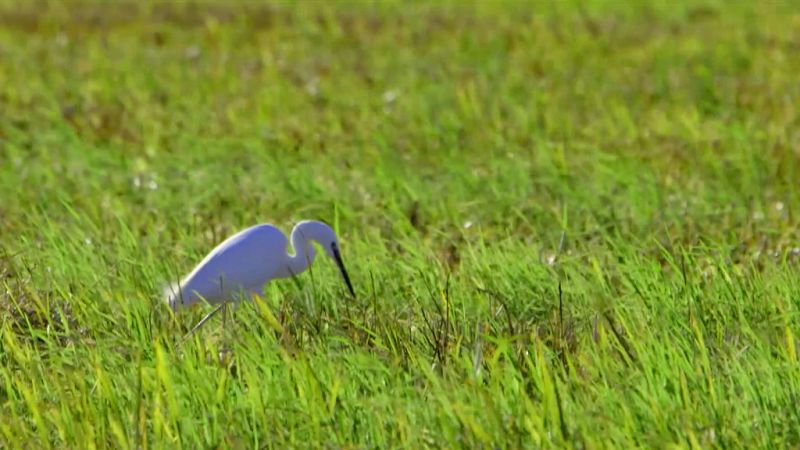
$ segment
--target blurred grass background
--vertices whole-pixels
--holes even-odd
[[[9,447],[233,447],[460,448],[792,447],[798,445],[798,221],[800,10],[793,2],[647,1],[576,2],[370,3],[145,2],[139,3],[61,2],[3,3],[0,10],[0,299],[2,307],[0,442]],[[172,315],[159,300],[162,285],[186,272],[225,236],[254,223],[272,222],[286,230],[305,217],[334,223],[360,299],[349,301],[333,267],[322,260],[296,284],[274,283],[264,301],[239,308],[234,336],[211,327],[180,347],[177,342],[205,310]],[[216,356],[220,346],[233,347],[223,361]]]

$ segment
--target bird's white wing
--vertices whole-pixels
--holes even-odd
[[[232,296],[241,291],[260,290],[285,263],[288,241],[284,233],[273,225],[263,224],[245,229],[227,239],[211,251],[181,283],[181,294],[184,303],[192,303],[199,300],[198,295],[212,303],[230,300]]]

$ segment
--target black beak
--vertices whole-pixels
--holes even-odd
[[[331,245],[332,252],[336,263],[347,286],[349,291],[354,298],[356,298],[356,295],[352,286],[350,279],[346,270],[339,251],[337,246],[335,243]]]

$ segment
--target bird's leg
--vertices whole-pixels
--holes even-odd
[[[234,341],[236,338],[236,311],[238,310],[239,302],[235,302],[231,307],[231,314],[232,330],[232,334]]]
[[[232,350],[233,341],[236,339],[236,326],[235,315],[238,302],[236,301],[231,301],[229,306],[225,306],[225,323],[223,326],[223,345],[220,351],[221,359],[223,355],[229,354]],[[231,330],[227,330],[227,322],[230,321]],[[229,314],[231,319],[226,318]]]
[[[222,307],[223,305],[223,315],[222,319],[223,323],[223,335],[225,334],[228,312],[227,301],[224,301]]]
[[[229,309],[228,305],[229,301],[225,301],[222,306],[223,308],[223,315],[222,322],[223,320],[222,335],[223,347],[220,349],[222,353],[226,352],[229,350],[225,344],[227,340],[227,325]]]

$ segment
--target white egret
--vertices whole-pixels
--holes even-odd
[[[336,233],[326,224],[318,221],[301,221],[292,229],[291,240],[294,254],[287,253],[289,241],[281,230],[271,224],[259,224],[243,230],[228,238],[211,251],[180,283],[167,289],[165,299],[173,310],[203,301],[221,305],[206,316],[193,328],[192,333],[229,302],[245,299],[253,295],[263,295],[263,288],[270,280],[292,277],[306,270],[313,262],[316,252],[313,243],[318,243],[337,265],[350,293],[355,297],[355,293],[341,257]]]

